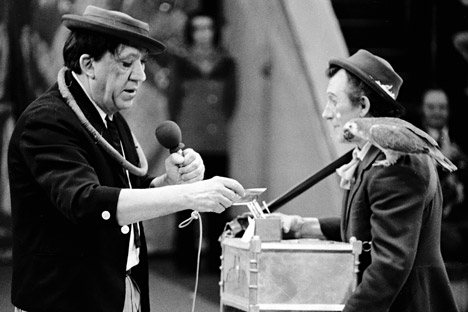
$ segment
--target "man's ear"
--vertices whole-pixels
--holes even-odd
[[[362,97],[361,95],[360,102],[361,107],[360,117],[365,117],[369,112],[371,103],[370,102],[368,97],[364,95]]]
[[[95,71],[94,64],[94,60],[91,56],[87,54],[82,54],[79,60],[80,67],[82,72],[90,78],[93,79],[95,78]]]

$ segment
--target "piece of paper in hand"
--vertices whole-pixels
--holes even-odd
[[[245,190],[245,196],[241,198],[236,200],[233,202],[233,206],[236,205],[244,205],[249,202],[251,202],[256,199],[265,191],[266,191],[267,188],[251,188]]]

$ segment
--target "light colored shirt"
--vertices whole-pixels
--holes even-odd
[[[371,145],[369,142],[366,142],[362,148],[356,147],[353,151],[353,156],[352,160],[348,163],[335,170],[341,178],[340,187],[346,190],[350,189],[353,182],[355,171],[360,162],[364,159]]]

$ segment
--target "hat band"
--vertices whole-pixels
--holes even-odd
[[[138,33],[143,35],[148,36],[149,32],[149,25],[146,30],[146,28],[140,27],[134,24],[134,22],[130,24],[123,21],[119,21],[114,19],[115,18],[109,18],[101,16],[90,14],[89,13],[84,15],[84,16],[92,19],[97,22],[118,27],[122,27],[126,30]],[[147,24],[146,25],[142,23],[145,27]]]
[[[377,80],[372,78],[374,77],[370,76],[371,79],[386,93],[393,99],[396,100],[396,94],[390,90],[393,88],[393,85],[389,84],[384,84]]]

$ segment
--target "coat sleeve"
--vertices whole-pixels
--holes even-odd
[[[368,199],[371,211],[370,223],[372,236],[371,263],[363,273],[362,280],[348,301],[343,312],[363,311],[363,306],[374,312],[388,310],[401,290],[412,270],[416,257],[426,203],[435,194],[435,184],[430,182],[429,172],[434,171],[429,166],[429,162],[423,162],[417,156],[404,156],[397,164],[387,167],[373,167],[366,173],[361,192],[365,192]]]
[[[73,223],[98,224],[105,221],[113,221],[117,227],[116,210],[120,189],[111,182],[112,170],[101,149],[81,125],[68,107],[61,102],[44,100],[41,105],[35,105],[24,118],[24,126],[18,139],[19,153],[27,165],[30,174],[41,190],[44,197],[38,198],[38,202],[48,202]],[[110,213],[109,218],[103,217],[103,212]]]
[[[327,239],[328,240],[337,241],[341,241],[341,235],[340,218],[336,217],[328,217],[326,218],[319,218],[320,227],[323,234]]]

